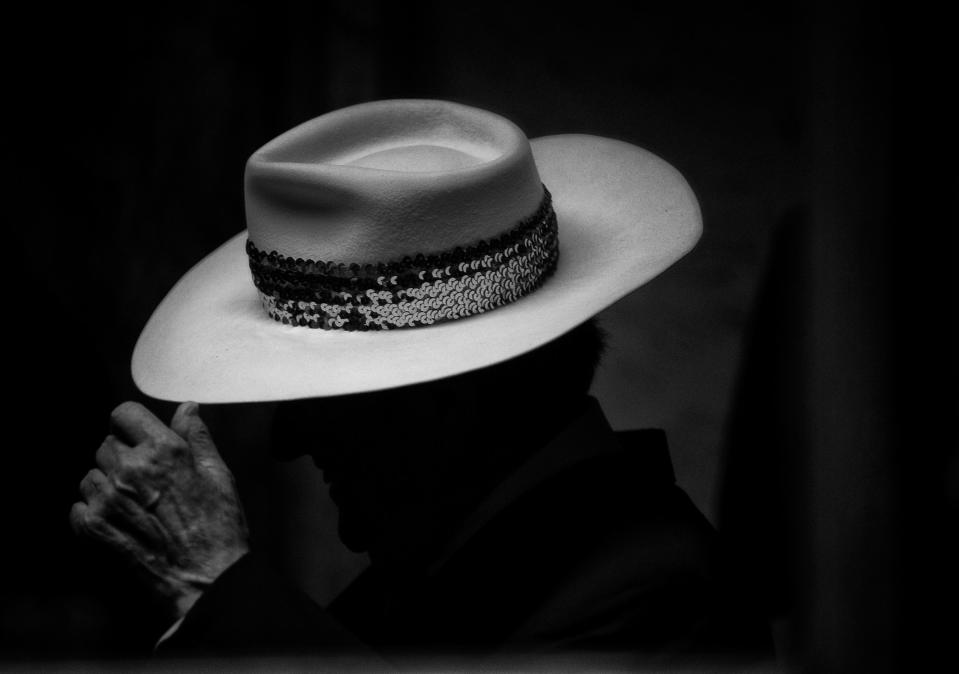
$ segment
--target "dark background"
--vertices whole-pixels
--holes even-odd
[[[882,671],[907,668],[941,653],[955,635],[956,557],[950,546],[959,531],[954,258],[957,205],[953,120],[954,64],[947,55],[944,18],[902,5],[839,3],[588,4],[321,2],[274,1],[255,8],[227,2],[159,3],[152,9],[41,8],[8,14],[1,43],[3,96],[2,172],[8,275],[6,392],[0,660],[131,657],[147,653],[162,626],[123,567],[70,533],[66,515],[104,434],[109,410],[125,398],[144,400],[129,379],[129,358],[140,328],[178,276],[243,226],[242,171],[247,155],[296,123],[352,103],[390,97],[438,97],[476,105],[511,117],[532,137],[568,131],[620,137],[661,154],[683,171],[701,199],[707,228],[697,269],[715,272],[674,276],[659,287],[681,289],[683,302],[706,296],[731,273],[756,278],[739,324],[743,344],[720,435],[705,462],[716,463],[719,486],[707,509],[727,539],[729,568],[742,572],[775,623],[782,662],[815,670]],[[291,545],[276,528],[270,484],[261,477],[269,457],[234,450],[234,465],[259,544],[279,550]],[[257,445],[264,421],[240,406],[206,408],[220,445]],[[168,419],[173,405],[151,401],[151,407]]]

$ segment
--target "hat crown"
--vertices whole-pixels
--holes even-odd
[[[543,189],[527,138],[515,124],[493,113],[446,101],[400,100],[360,104],[315,118],[275,138],[252,155],[247,164],[245,182],[247,224],[250,241],[261,250],[275,252],[287,257],[363,264],[398,260],[406,256],[439,252],[497,237],[536,211],[543,198]]]

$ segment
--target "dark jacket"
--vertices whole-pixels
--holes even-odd
[[[594,400],[588,410],[488,496],[431,568],[399,585],[386,583],[371,566],[325,610],[280,580],[255,553],[248,555],[223,574],[192,609],[174,636],[160,650],[166,652],[369,654],[392,661],[403,656],[500,656],[522,653],[621,654],[655,660],[676,656],[770,653],[767,626],[746,608],[714,572],[715,532],[675,482],[663,431],[651,430],[613,433]]]

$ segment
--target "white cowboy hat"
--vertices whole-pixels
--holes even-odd
[[[320,397],[389,388],[451,376],[516,357],[560,336],[658,275],[692,248],[701,234],[701,213],[691,188],[673,167],[650,152],[621,141],[586,135],[558,135],[529,140],[512,122],[490,112],[444,101],[398,100],[362,104],[323,115],[286,132],[253,154],[245,172],[247,230],[235,235],[186,273],[158,306],[140,336],[131,361],[134,381],[145,394],[159,399],[225,403]]]

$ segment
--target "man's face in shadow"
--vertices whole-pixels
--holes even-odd
[[[393,389],[345,396],[284,402],[278,406],[273,429],[273,451],[280,459],[310,455],[331,486],[330,493],[339,510],[339,531],[342,542],[353,551],[368,551],[373,563],[413,561],[443,539],[480,499],[533,451],[542,446],[580,409],[603,347],[603,335],[594,321],[589,321],[560,338],[521,357],[445,379]]]
[[[283,402],[278,406],[273,428],[273,452],[281,460],[309,454],[330,486],[330,496],[339,509],[339,534],[343,543],[354,552],[369,551],[372,560],[401,561],[413,558],[430,545],[460,506],[473,476],[471,466],[481,460],[469,428],[471,408],[460,383],[448,380],[388,390],[344,396]]]

